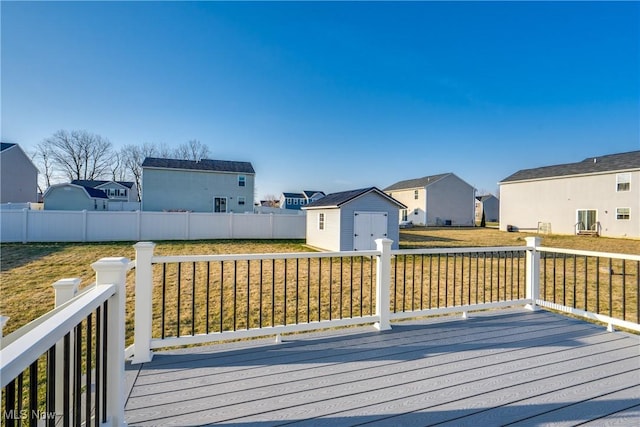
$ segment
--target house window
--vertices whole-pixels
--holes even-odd
[[[417,200],[419,199],[419,192],[420,191],[416,190],[414,192],[414,199]]]
[[[630,208],[617,208],[616,211],[616,219],[619,220],[629,220],[630,218]]]
[[[629,191],[630,189],[631,173],[620,173],[616,175],[616,188],[618,192],[625,191]]]
[[[325,214],[323,213],[319,213],[318,220],[318,229],[320,230],[324,230],[325,224]]]
[[[238,205],[242,206],[245,205],[245,197],[238,197]]]
[[[244,176],[240,175],[239,177],[238,175],[238,185],[241,187],[245,187],[246,183],[246,176]]]
[[[403,209],[402,212],[402,221],[407,221],[408,215],[408,211],[407,209]]]

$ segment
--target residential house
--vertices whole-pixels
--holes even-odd
[[[384,189],[387,194],[407,206],[401,213],[400,221],[410,221],[416,225],[439,226],[474,226],[475,192],[474,187],[451,172],[419,178],[400,181]]]
[[[110,201],[119,202],[138,202],[138,197],[137,188],[134,182],[122,181],[90,180],[74,180],[70,183],[101,190],[105,192]]]
[[[487,222],[499,222],[499,199],[490,193],[486,195],[476,196],[475,209],[475,218],[476,224],[481,224],[484,214],[484,220]]]
[[[147,157],[142,164],[143,173],[142,180],[142,211],[174,211],[215,212],[219,213],[232,212],[236,213],[253,212],[255,172],[250,162],[203,159],[198,161]]]
[[[25,153],[18,144],[10,143],[0,143],[0,203],[21,203],[38,202],[38,170],[31,160]]]
[[[640,151],[630,152],[591,157],[576,163],[561,164],[521,170],[507,177],[500,182],[500,230],[534,230],[542,228],[557,234],[597,234],[613,237],[640,237]]]
[[[109,199],[106,193],[99,189],[72,183],[62,183],[50,186],[44,193],[44,210],[69,210],[80,211],[84,210],[91,211],[104,211],[108,210]]]
[[[303,207],[307,213],[306,230],[306,241],[308,245],[330,251],[370,250],[376,248],[375,239],[386,238],[393,240],[392,248],[397,249],[399,240],[399,211],[407,207],[375,187],[359,189],[330,194]]]
[[[306,190],[300,193],[283,192],[281,196],[279,205],[281,209],[289,209],[300,210],[304,206],[317,200],[325,196],[325,192],[319,191]]]

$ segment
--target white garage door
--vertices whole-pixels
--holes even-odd
[[[375,239],[387,237],[387,222],[388,214],[385,212],[354,212],[354,250],[369,250],[376,249]]]

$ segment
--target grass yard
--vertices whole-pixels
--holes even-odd
[[[82,278],[82,287],[94,282],[94,273],[90,265],[101,257],[122,256],[132,259],[136,256],[131,242],[77,244],[57,243],[23,244],[3,244],[0,248],[0,314],[11,317],[4,330],[5,335],[52,309],[54,296],[52,285],[58,279],[72,277]],[[524,238],[536,234],[502,232],[491,228],[417,228],[401,230],[401,248],[520,246],[525,244]],[[266,253],[311,251],[302,240],[272,241],[248,240],[223,240],[225,241],[158,242],[155,253],[159,255],[217,254],[222,253]],[[640,240],[569,236],[542,235],[544,246],[633,254],[640,254]],[[128,305],[133,304],[133,272],[128,282]]]

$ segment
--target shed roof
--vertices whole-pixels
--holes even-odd
[[[530,169],[521,170],[509,176],[501,181],[501,183],[528,180],[532,180],[575,175],[592,174],[634,169],[640,169],[640,151],[633,151],[629,152],[593,157],[588,157],[580,162],[548,166]]]
[[[90,198],[99,199],[108,199],[107,194],[103,191],[99,189],[94,188],[73,183],[63,183],[59,184],[55,184],[50,186],[44,193],[45,198],[49,192],[53,189],[57,188],[66,187],[66,186],[79,188],[83,189]]]
[[[149,168],[179,169],[188,170],[210,171],[219,172],[230,172],[252,174],[256,174],[250,162],[203,159],[198,161],[148,157],[143,161],[142,168]]]
[[[406,206],[388,195],[376,187],[369,187],[365,188],[329,194],[324,197],[301,208],[304,209],[329,208],[338,208],[345,204],[350,202],[359,197],[371,192],[375,193],[386,199],[400,208],[404,209]]]
[[[405,189],[423,188],[434,183],[447,176],[453,173],[444,173],[442,174],[432,175],[419,178],[400,181],[385,188],[385,191],[401,190]]]
[[[80,185],[87,187],[96,188],[102,185],[112,182],[119,184],[128,188],[132,188],[134,184],[133,182],[121,181],[94,180],[72,180],[70,183]]]

